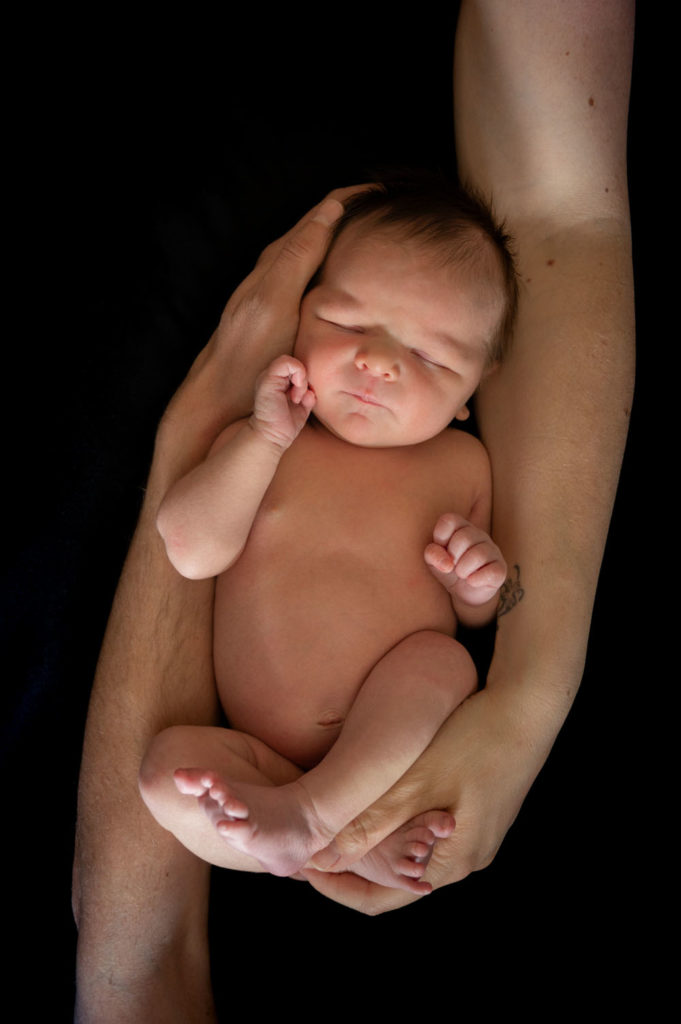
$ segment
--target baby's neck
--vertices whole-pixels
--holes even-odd
[[[434,439],[433,437],[420,440],[411,444],[396,446],[384,445],[386,446],[360,445],[347,440],[332,431],[316,418],[312,411],[304,429],[312,431],[320,437],[327,437],[332,441],[342,445],[361,450],[390,451],[395,451],[407,448],[414,448],[421,444],[426,444]],[[440,435],[432,435],[435,437]]]

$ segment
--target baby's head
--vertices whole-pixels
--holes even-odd
[[[411,180],[383,184],[352,197],[336,227],[327,257],[303,299],[295,353],[307,367],[311,385],[317,397],[315,416],[332,432],[353,443],[376,448],[420,443],[440,433],[453,418],[466,419],[466,404],[484,375],[500,361],[510,338],[517,302],[516,274],[507,238],[484,203],[446,182]]]

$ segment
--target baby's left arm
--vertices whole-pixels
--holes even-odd
[[[457,513],[446,513],[439,518],[433,531],[433,542],[426,547],[424,558],[436,578],[449,592],[458,621],[465,626],[475,627],[484,625],[493,619],[496,610],[499,590],[506,578],[507,566],[500,551],[486,531],[475,525]]]

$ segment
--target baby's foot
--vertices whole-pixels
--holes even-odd
[[[421,880],[432,855],[435,843],[439,839],[447,838],[454,831],[455,823],[451,815],[446,812],[433,810],[417,816],[388,836],[359,861],[351,865],[351,870],[360,876],[384,886],[403,889],[422,895],[432,892],[432,884]]]
[[[304,788],[298,781],[279,787],[270,787],[228,782],[209,769],[176,769],[174,776],[177,787],[182,793],[195,796],[219,834],[236,849],[255,858],[267,872],[281,876],[293,875],[319,850],[329,843],[334,834],[320,821]]]
[[[456,825],[453,818],[448,812],[433,810],[415,817],[388,836],[359,861],[353,863],[348,870],[373,882],[392,888],[398,888],[421,895],[429,894],[432,890],[432,884],[421,880],[432,855],[436,840],[450,837]],[[320,854],[314,865],[327,870],[332,869],[334,843]]]

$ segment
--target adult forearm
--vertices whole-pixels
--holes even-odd
[[[165,726],[179,722],[211,723],[217,710],[212,677],[209,623],[212,583],[187,583],[170,567],[150,511],[146,508],[133,541],[114,602],[94,684],[84,744],[79,793],[79,809],[74,884],[74,911],[79,928],[77,1021],[199,1020],[211,1013],[206,920],[209,870],[155,823],[140,799],[136,773],[149,740]]]
[[[209,1019],[213,1015],[206,927],[208,868],[156,824],[139,797],[136,778],[147,745],[156,733],[173,724],[209,724],[215,720],[217,705],[212,663],[212,581],[189,582],[171,567],[155,524],[160,502],[174,482],[203,460],[220,430],[249,411],[256,373],[293,343],[301,292],[323,258],[330,226],[342,209],[336,198],[324,202],[264,253],[257,266],[233,296],[209,345],[203,350],[168,408],[157,434],[155,453],[141,517],[117,590],[97,670],[88,717],[79,790],[79,816],[74,878],[74,911],[79,927],[77,1021],[188,1021]]]
[[[525,679],[545,680],[545,700],[565,694],[565,675],[578,680],[585,651],[592,606],[628,427],[634,376],[634,312],[626,165],[626,125],[633,36],[633,2],[609,0],[594,5],[585,1],[528,0],[511,8],[499,0],[464,0],[458,28],[455,67],[455,121],[460,172],[464,179],[489,196],[515,239],[520,275],[519,313],[511,352],[502,369],[482,387],[477,406],[482,436],[491,456],[494,485],[493,533],[513,571],[509,605],[524,591],[522,602],[502,616],[489,685],[499,685],[518,671]],[[542,672],[525,669],[546,658]]]
[[[152,736],[173,724],[211,724],[217,720],[217,702],[212,663],[212,618],[213,581],[191,582],[182,578],[170,564],[156,526],[157,509],[168,485],[205,455],[221,424],[238,416],[239,385],[226,397],[218,385],[228,358],[216,346],[217,334],[195,363],[186,381],[174,398],[158,432],[155,455],[140,519],[118,586],[98,664],[87,720],[80,779],[73,904],[79,930],[77,1020],[89,1021],[166,1019],[184,1021],[209,1017],[211,1002],[206,923],[209,869],[157,825],[142,802],[136,783],[140,764]]]
[[[501,619],[489,684],[494,685],[500,665],[504,665],[503,679],[511,679],[515,670],[526,676],[530,661],[546,660],[545,670],[530,673],[531,679],[546,679],[546,700],[554,690],[560,706],[567,693],[565,675],[572,678],[570,701],[574,696],[585,653],[592,608],[627,432],[634,376],[634,318],[628,224],[625,219],[575,225],[525,247],[523,261],[524,292],[513,350],[502,372],[481,391],[478,407],[482,434],[491,456],[494,482],[494,533],[513,571]]]

